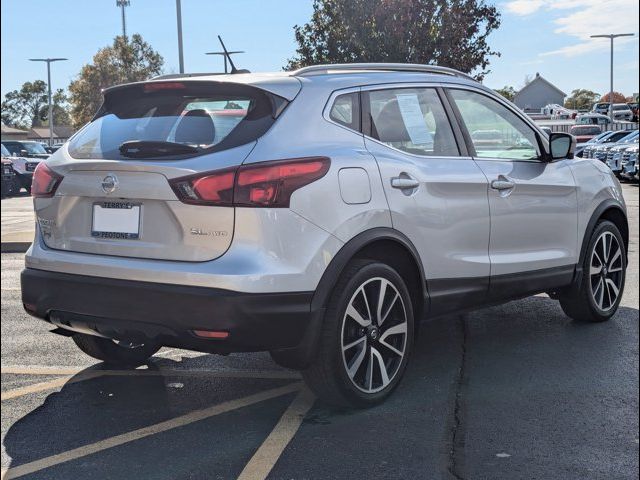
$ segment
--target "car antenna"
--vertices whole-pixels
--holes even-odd
[[[237,69],[234,64],[232,60],[231,55],[227,50],[225,45],[220,35],[217,35],[218,38],[220,42],[226,59],[229,63],[231,67],[231,74],[248,73],[250,73],[249,70],[243,69]],[[239,52],[233,52],[236,53],[241,53]]]

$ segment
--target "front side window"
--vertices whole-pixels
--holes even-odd
[[[451,126],[435,89],[431,88],[398,88],[400,89],[378,90],[368,92],[368,98],[371,121],[371,135],[383,143],[408,153],[424,156],[459,156],[459,150]]]
[[[478,158],[486,158],[512,160],[532,160],[541,158],[541,154],[536,135],[533,129],[514,113],[498,102],[484,95],[472,91],[451,89],[450,94],[461,115],[463,121],[469,133]]]

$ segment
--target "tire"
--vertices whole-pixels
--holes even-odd
[[[600,220],[596,225],[590,237],[582,267],[583,273],[579,284],[560,294],[560,304],[566,315],[577,321],[586,322],[601,322],[609,320],[616,312],[620,303],[624,289],[627,263],[626,250],[622,236],[619,230],[615,224],[606,220]],[[604,262],[601,257],[605,257]]]
[[[160,346],[155,344],[146,344],[131,346],[127,346],[110,339],[84,334],[75,334],[72,338],[78,347],[86,354],[96,359],[103,361],[108,364],[116,366],[137,366],[143,364],[154,354],[160,349]]]
[[[398,273],[388,265],[370,260],[355,260],[347,266],[335,286],[328,304],[319,339],[318,350],[310,366],[302,372],[305,382],[322,401],[338,407],[368,407],[380,403],[390,395],[397,386],[404,372],[412,350],[414,334],[414,319],[410,295],[405,283]],[[383,284],[382,307],[378,307]]]

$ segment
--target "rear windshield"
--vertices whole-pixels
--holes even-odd
[[[287,102],[282,98],[251,86],[211,82],[152,82],[117,88],[106,93],[103,105],[92,122],[79,132],[69,143],[69,153],[73,158],[94,159],[163,158],[167,159],[186,158],[196,155],[232,148],[255,140],[267,131]]]

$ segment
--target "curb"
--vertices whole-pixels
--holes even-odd
[[[25,253],[31,245],[31,242],[1,242],[1,253]]]

